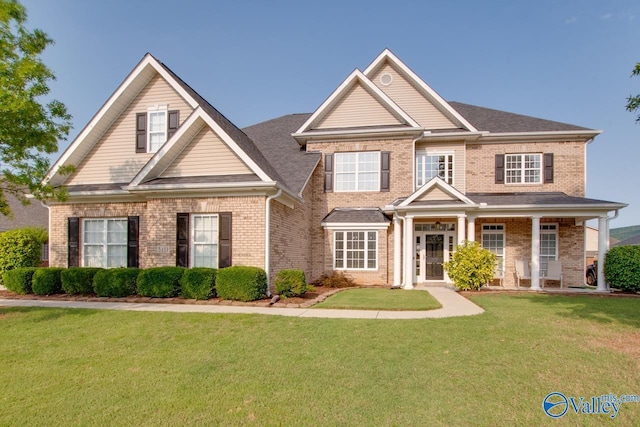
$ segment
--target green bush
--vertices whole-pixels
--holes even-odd
[[[32,293],[32,278],[35,271],[39,268],[33,267],[21,267],[6,271],[3,273],[4,286],[10,291],[19,294],[27,294]]]
[[[275,281],[275,288],[277,294],[283,297],[293,297],[303,295],[307,289],[306,280],[304,271],[291,269],[292,270],[280,270],[277,275]]]
[[[479,242],[472,242],[466,241],[457,247],[452,256],[450,261],[443,263],[443,267],[448,274],[449,278],[453,280],[455,287],[459,290],[478,290],[484,285],[493,279],[496,261],[496,255],[486,249],[482,248]]]
[[[34,294],[41,295],[49,295],[62,293],[61,274],[65,269],[53,267],[51,268],[38,268],[33,275],[32,282],[32,289]]]
[[[98,271],[93,278],[93,288],[98,297],[111,297],[120,298],[136,294],[137,284],[137,278],[140,272],[139,268],[115,268]]]
[[[215,283],[217,270],[212,268],[195,267],[185,271],[180,281],[181,294],[185,298],[203,300],[211,298],[216,296]]]
[[[267,280],[265,271],[259,267],[241,266],[232,266],[218,270],[216,278],[216,289],[219,297],[227,300],[248,301],[252,301],[260,299],[266,296],[267,290]]]
[[[6,231],[0,234],[0,280],[2,280],[4,272],[21,267],[38,267],[41,263],[42,246],[47,240],[47,231],[42,228],[28,227],[24,228]]]
[[[64,270],[61,274],[62,288],[64,292],[71,295],[80,294],[89,294],[93,293],[93,280],[96,273],[102,270],[101,268],[91,267],[76,267]]]
[[[357,286],[356,282],[351,278],[347,276],[341,271],[334,271],[330,273],[324,273],[320,278],[313,282],[314,287],[315,286],[333,288],[342,288],[353,287]]]
[[[620,246],[611,248],[605,256],[604,271],[605,278],[607,283],[616,288],[627,291],[636,292],[640,291],[640,246]]]
[[[185,269],[181,267],[157,267],[140,271],[137,281],[137,290],[139,295],[149,297],[156,297],[161,298],[174,297],[178,295],[180,290],[180,281]]]

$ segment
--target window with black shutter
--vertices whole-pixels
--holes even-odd
[[[127,241],[127,267],[139,268],[139,216],[130,216],[126,219],[128,220]]]
[[[183,267],[189,267],[189,236],[190,232],[189,227],[189,213],[178,213],[177,216],[176,248],[176,266]]]
[[[79,247],[80,243],[79,238],[80,238],[79,231],[79,217],[68,217],[68,267],[79,267]]]
[[[219,263],[218,267],[221,268],[227,267],[232,265],[232,214],[229,212],[219,214]]]
[[[333,192],[333,154],[325,154],[325,160],[324,169],[325,173],[324,182],[324,192]]]

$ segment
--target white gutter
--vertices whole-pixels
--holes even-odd
[[[272,199],[279,197],[282,193],[282,189],[279,188],[277,192],[273,195],[267,197],[265,205],[265,264],[264,269],[266,273],[267,287],[267,296],[270,297],[271,295],[269,274],[270,276],[270,203]]]

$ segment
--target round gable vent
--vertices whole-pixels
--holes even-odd
[[[392,83],[393,79],[393,76],[389,73],[385,73],[381,74],[379,79],[380,83],[384,86],[388,86]]]

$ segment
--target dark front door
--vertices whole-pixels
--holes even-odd
[[[442,264],[444,260],[444,234],[435,234],[433,235],[426,235],[425,247],[426,251],[426,263],[425,276],[426,280],[443,280],[444,278]]]

